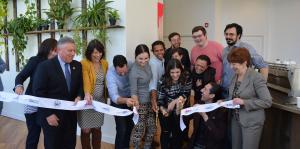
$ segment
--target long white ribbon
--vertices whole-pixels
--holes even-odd
[[[180,119],[180,127],[182,131],[186,128],[186,126],[183,121],[183,116],[191,115],[192,114],[198,112],[209,112],[214,110],[220,107],[230,108],[231,109],[240,108],[240,105],[235,105],[232,100],[228,101],[227,101],[219,103],[214,103],[198,105],[193,107],[186,108],[181,110]]]
[[[109,115],[120,116],[127,116],[133,114],[133,111],[126,109],[122,109],[111,106],[97,101],[93,101],[91,105],[87,105],[85,100],[79,101],[76,105],[74,102],[70,101],[61,100],[55,99],[38,97],[27,95],[18,95],[14,93],[0,92],[0,101],[9,102],[14,102],[27,105],[38,107],[53,109],[66,110],[76,110],[93,109],[99,112],[104,113]]]

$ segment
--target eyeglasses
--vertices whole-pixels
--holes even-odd
[[[193,35],[192,37],[193,39],[200,38],[204,35]]]

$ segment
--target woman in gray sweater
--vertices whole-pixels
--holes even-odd
[[[156,129],[155,122],[155,115],[151,108],[149,85],[152,75],[151,69],[148,63],[150,56],[149,49],[145,44],[141,44],[136,47],[135,54],[135,61],[129,73],[129,77],[131,92],[131,96],[135,101],[134,106],[138,108],[139,118],[138,123],[134,126],[131,137],[130,141],[134,148],[138,149],[143,135],[145,130],[145,138],[144,149],[150,149],[154,134]]]

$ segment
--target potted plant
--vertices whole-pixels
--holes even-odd
[[[88,28],[92,30],[93,35],[103,43],[105,44],[106,40],[108,39],[106,31],[107,18],[106,16],[108,15],[112,8],[107,6],[110,3],[114,1],[97,0],[93,0],[93,1],[89,3],[87,9],[85,10],[79,15],[75,18],[73,22],[75,26],[75,28],[79,29],[80,28],[86,29]],[[81,43],[81,41],[78,33],[75,33],[76,39],[78,39],[76,45],[81,45],[85,46],[85,44]],[[79,48],[81,48],[85,49],[85,47],[76,46]],[[79,31],[74,31],[76,32],[80,31],[78,30]]]
[[[21,14],[16,18],[12,20],[7,23],[7,29],[9,33],[9,35],[13,37],[12,41],[14,48],[12,51],[13,53],[17,54],[20,61],[21,65],[25,65],[25,61],[23,53],[26,48],[27,40],[26,32],[34,30],[37,26],[37,20],[35,6],[33,3],[29,3],[29,1],[27,0],[25,0],[26,8],[26,10],[25,15]]]
[[[114,10],[116,9],[109,11],[108,17],[109,19],[110,25],[112,26],[116,25],[116,21],[120,19],[120,14],[119,16],[118,10]]]
[[[48,0],[49,6],[50,4],[50,8],[49,10],[45,12],[47,14],[48,18],[53,19],[51,20],[56,20],[57,22],[58,29],[63,29],[66,22],[66,21],[73,13],[74,12],[74,8],[71,7],[71,4],[72,0]]]
[[[26,16],[21,14],[21,15],[14,19],[8,22],[7,29],[9,33],[12,37],[13,38],[12,42],[14,47],[13,53],[19,54],[18,55],[22,66],[25,62],[23,53],[26,47],[27,41],[26,32],[31,31],[35,28],[36,28],[34,21],[35,20],[32,20]]]
[[[8,4],[7,0],[0,0],[0,29],[1,33],[2,31],[5,27],[4,19],[7,15],[7,2]]]
[[[5,18],[7,15],[7,5],[8,1],[6,0],[0,0],[0,36],[1,38],[5,36],[2,35],[7,33],[6,30]],[[3,45],[6,47],[5,43],[1,41],[0,42],[0,46]],[[0,50],[0,54],[2,54],[2,47]]]

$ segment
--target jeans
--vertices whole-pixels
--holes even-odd
[[[26,149],[37,149],[37,148],[39,141],[40,134],[41,130],[41,126],[38,124],[37,123],[37,112],[36,112],[29,114],[25,114],[26,121],[28,132],[26,140]]]
[[[132,115],[128,116],[115,116],[116,130],[115,147],[115,149],[125,149],[129,148],[130,137],[133,126]]]

